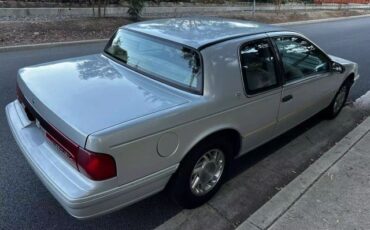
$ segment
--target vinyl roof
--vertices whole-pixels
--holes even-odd
[[[198,49],[204,46],[228,39],[255,34],[278,31],[284,31],[285,29],[280,27],[249,21],[237,20],[212,17],[188,17],[184,18],[180,18],[162,19],[146,21],[131,24],[121,27],[135,31],[162,38],[186,45]]]

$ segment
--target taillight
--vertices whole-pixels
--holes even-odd
[[[103,180],[111,178],[116,176],[116,166],[115,161],[113,157],[109,155],[101,153],[94,153],[82,148],[67,137],[59,131],[56,128],[45,122],[40,122],[46,131],[46,137],[59,147],[62,152],[76,165],[77,170],[81,172],[91,179],[94,180]]]
[[[70,159],[75,163],[76,163],[76,161],[79,149],[79,146],[72,141],[67,138],[55,129],[53,128],[44,129],[46,130],[46,137],[51,141],[58,146],[60,151],[61,151]],[[77,168],[77,163],[76,166]]]
[[[76,164],[77,170],[93,180],[99,180],[97,181],[108,179],[117,176],[115,161],[113,157],[107,154],[101,153],[97,153],[89,151],[81,147],[76,144],[53,127],[49,132],[47,129],[46,137],[59,147],[61,151],[65,153],[70,160]]]
[[[112,156],[105,154],[99,153],[95,153],[79,147],[79,151],[77,157],[77,162],[78,170],[83,173],[90,178],[94,180],[103,180],[117,176],[116,169],[116,165],[114,160]]]
[[[89,151],[83,148],[77,144],[67,137],[57,129],[42,118],[32,107],[27,101],[24,97],[22,92],[17,83],[16,88],[18,100],[25,105],[25,110],[30,120],[35,120],[36,117],[43,128],[46,132],[46,137],[58,147],[60,151],[64,153],[75,165],[76,169],[88,177],[93,180],[103,180],[111,178],[117,176],[115,161],[113,157],[107,154],[101,153],[97,153]]]

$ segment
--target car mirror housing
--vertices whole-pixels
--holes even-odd
[[[332,61],[331,64],[331,71],[336,72],[343,73],[345,71],[345,67],[342,65],[336,62]]]

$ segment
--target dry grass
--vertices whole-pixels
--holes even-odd
[[[55,42],[109,38],[118,27],[131,22],[128,18],[81,18],[79,19],[74,19],[51,21],[0,21],[0,26],[1,30],[0,37],[0,47],[5,46],[27,44],[32,44],[50,42]],[[268,23],[273,23],[308,20],[317,19],[339,17],[367,14],[369,11],[360,11],[321,11],[299,12],[282,12],[278,13],[274,12],[259,12],[253,16],[250,12],[230,15],[223,15],[223,17],[258,21]]]
[[[41,22],[34,21],[30,22],[22,21],[15,21],[7,22],[9,21],[0,22],[1,33],[0,34],[0,46],[4,46],[24,44],[30,44],[50,42],[68,41],[107,38],[111,36],[118,27],[131,22],[130,20],[122,18],[104,18],[100,19],[94,18],[82,18],[84,19],[79,19],[56,21],[39,21]]]
[[[328,18],[343,17],[360,15],[369,14],[370,11],[358,10],[352,10],[350,11],[347,10],[343,11],[307,11],[279,12],[257,12],[254,16],[250,13],[246,14],[240,14],[227,17],[231,18],[235,18],[247,20],[252,20],[267,23],[279,23],[297,21],[302,21],[320,19]]]

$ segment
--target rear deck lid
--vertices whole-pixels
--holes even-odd
[[[102,55],[93,55],[65,60],[24,68],[19,71],[18,84],[25,97],[34,108],[44,119],[81,146],[84,146],[87,136],[92,133],[115,125],[136,119],[183,104],[187,102],[176,90],[162,84],[130,70]]]

